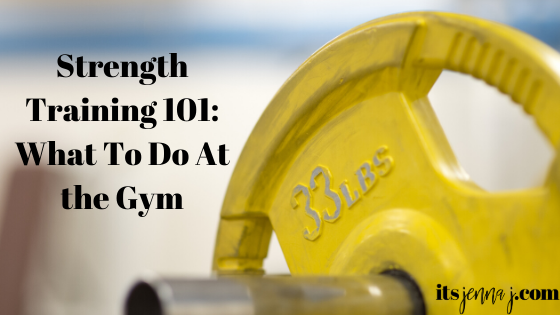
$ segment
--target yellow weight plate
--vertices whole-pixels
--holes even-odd
[[[460,303],[436,299],[437,284],[458,289],[503,289],[505,296],[501,302],[467,301],[465,312],[472,314],[505,313],[511,289],[560,289],[560,252],[556,243],[560,238],[559,172],[555,162],[544,187],[512,192],[489,193],[470,181],[457,162],[427,98],[427,94],[444,68],[470,74],[508,94],[530,114],[555,148],[560,139],[560,57],[557,52],[533,38],[507,26],[463,15],[427,12],[399,14],[372,21],[352,29],[324,46],[301,65],[276,94],[253,131],[236,166],[223,205],[213,267],[219,274],[260,274],[273,228],[276,233],[292,275],[360,275],[400,269],[411,275],[420,286],[429,314],[458,314]],[[519,314],[551,313],[560,306],[559,301],[529,301],[514,301],[513,310]]]

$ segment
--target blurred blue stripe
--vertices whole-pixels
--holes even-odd
[[[167,52],[192,48],[222,47],[229,48],[254,48],[271,49],[288,52],[295,51],[301,51],[311,53],[335,37],[348,30],[347,25],[332,25],[327,29],[305,29],[299,30],[287,29],[242,29],[236,28],[211,30],[190,28],[186,30],[168,27],[147,31],[143,29],[138,30],[130,29],[111,30],[103,29],[84,31],[77,33],[46,32],[42,34],[38,32],[0,32],[0,54],[37,53],[43,52],[78,53],[77,51],[134,50],[162,50]],[[560,49],[560,20],[546,20],[540,21],[524,20],[511,23],[512,26],[532,35],[556,49]]]
[[[64,34],[60,35],[54,34],[43,35],[27,34],[20,35],[14,34],[0,34],[0,53],[5,54],[17,53],[50,52],[84,50],[93,51],[106,50],[148,50],[161,49],[166,51],[189,48],[224,47],[259,48],[282,50],[290,51],[296,49],[317,49],[344,31],[335,29],[320,31],[269,31],[247,30],[212,30],[175,32],[165,31],[149,34],[142,32],[116,32],[80,34]]]

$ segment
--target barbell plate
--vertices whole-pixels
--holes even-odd
[[[365,275],[393,270],[405,270],[419,284],[431,315],[457,313],[457,304],[436,301],[437,283],[454,288],[492,288],[510,290],[555,288],[560,281],[560,275],[554,271],[560,262],[556,241],[560,239],[560,208],[558,192],[559,169],[555,160],[548,180],[542,187],[510,192],[489,193],[473,183],[457,162],[427,98],[428,93],[443,69],[463,72],[484,80],[510,96],[529,113],[554,147],[560,141],[560,56],[554,50],[530,36],[507,26],[463,15],[429,12],[418,12],[395,15],[365,23],[331,41],[305,61],[282,87],[270,103],[248,140],[234,171],[223,205],[213,267],[220,274],[260,274],[272,231],[276,233],[292,275]],[[515,305],[518,312],[553,311],[556,305],[543,301],[524,301]],[[470,303],[469,312],[492,315],[504,306]]]

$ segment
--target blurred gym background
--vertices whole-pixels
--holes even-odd
[[[24,258],[25,271],[15,296],[21,297],[21,315],[120,314],[126,291],[138,277],[151,273],[176,276],[209,276],[215,237],[221,203],[236,161],[251,130],[271,98],[293,71],[311,54],[334,37],[359,24],[389,14],[418,10],[448,11],[478,16],[511,25],[535,36],[556,49],[560,49],[560,1],[505,0],[449,1],[442,0],[344,1],[247,0],[167,1],[131,1],[8,0],[0,2],[0,85],[2,106],[0,144],[0,229],[7,212],[17,210],[17,200],[13,201],[14,172],[22,163],[14,142],[38,142],[55,140],[59,149],[83,149],[90,143],[97,149],[98,166],[50,166],[44,168],[49,174],[48,184],[38,188],[42,196],[28,228],[31,234],[28,255],[14,255]],[[554,152],[528,116],[508,98],[482,82],[459,74],[444,72],[430,94],[433,105],[460,163],[481,187],[495,191],[535,187],[542,183]],[[30,122],[31,112],[25,105],[25,98],[42,97],[51,105],[80,104],[82,97],[88,97],[91,104],[109,104],[112,97],[118,97],[121,104],[143,105],[166,98],[206,98],[219,106],[217,122],[164,123],[160,109],[158,126],[152,130],[141,130],[136,123],[102,123]],[[142,86],[134,78],[56,78],[58,55],[68,54],[88,60],[111,61],[145,61],[152,57],[167,56],[173,51],[187,64],[189,79],[159,79],[153,86]],[[165,142],[175,149],[184,148],[192,155],[187,166],[108,166],[101,144],[110,141],[124,142],[126,149],[136,148],[146,155],[148,141]],[[136,186],[137,192],[151,193],[160,192],[183,194],[184,210],[151,210],[146,218],[140,218],[134,210],[121,210],[114,201],[115,192],[124,185]],[[63,210],[60,201],[60,191],[78,184],[90,194],[107,193],[112,205],[106,210]],[[230,166],[195,166],[192,160],[204,143],[228,146]],[[274,238],[265,267],[269,273],[289,273],[277,242]],[[12,290],[3,285],[0,296]]]

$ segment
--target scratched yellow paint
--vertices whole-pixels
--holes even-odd
[[[519,191],[492,193],[484,191],[471,181],[458,164],[427,98],[427,94],[443,69],[463,72],[484,80],[510,96],[532,116],[555,148],[560,140],[560,57],[557,52],[528,35],[506,26],[472,17],[446,13],[421,12],[395,15],[365,23],[331,41],[306,60],[280,89],[255,127],[236,166],[223,205],[213,267],[219,274],[263,274],[262,261],[266,256],[272,229],[276,232],[292,275],[349,275],[377,273],[390,269],[403,269],[416,280],[422,291],[429,314],[458,314],[459,301],[436,301],[436,284],[456,288],[494,288],[506,291],[505,301],[481,305],[480,300],[467,302],[466,314],[505,314],[510,289],[560,289],[560,249],[560,209],[558,187],[560,172],[555,159],[546,182],[542,187]],[[560,306],[559,301],[517,301],[512,310],[517,314],[553,314]]]

